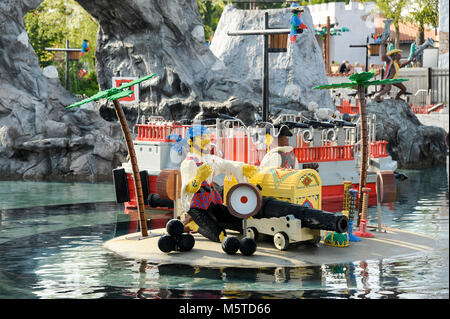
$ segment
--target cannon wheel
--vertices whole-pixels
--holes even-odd
[[[226,200],[227,208],[231,215],[241,219],[248,218],[258,213],[261,207],[262,203],[262,197],[261,193],[259,189],[253,185],[249,183],[240,183],[231,187],[227,194]]]
[[[247,228],[246,229],[246,237],[248,237],[254,239],[256,242],[257,238],[258,240],[259,234],[256,228],[254,227],[249,227]]]
[[[289,244],[289,239],[288,235],[284,232],[279,232],[275,234],[273,239],[275,247],[280,250],[285,250],[288,248]]]

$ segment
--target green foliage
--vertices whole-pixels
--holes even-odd
[[[197,0],[198,7],[203,20],[204,27],[205,33],[205,40],[209,40],[214,33],[216,29],[222,13],[225,6],[232,1],[216,0]]]
[[[393,19],[392,23],[394,26],[396,31],[394,40],[395,44],[395,48],[399,48],[400,43],[399,36],[399,23],[405,20],[405,14],[404,10],[407,4],[407,0],[361,0],[361,2],[366,2],[371,1],[375,2],[377,10],[386,19]]]
[[[64,43],[66,34],[65,29],[65,8],[61,3],[53,4],[52,1],[45,1],[37,8],[27,13],[24,17],[24,21],[27,31],[29,39],[39,59],[41,67],[49,66],[55,55],[54,52],[45,51],[45,47],[51,47],[56,44],[60,44]]]
[[[407,0],[365,0],[361,2],[371,1],[375,2],[377,9],[382,14],[385,19],[393,19],[393,25],[398,26],[399,22],[404,19],[403,13],[405,7],[407,3]]]
[[[373,85],[386,85],[398,83],[403,82],[408,80],[406,79],[386,79],[382,80],[368,81],[374,76],[374,72],[359,72],[361,73],[352,74],[348,79],[352,82],[337,83],[317,86],[312,89],[328,89],[343,88],[347,88],[356,89],[359,85],[363,85],[366,87]]]
[[[424,29],[424,26],[428,25],[437,28],[439,24],[439,0],[412,0],[409,4],[410,11],[406,19],[412,23],[419,26],[419,29]]]
[[[94,69],[90,69],[85,76],[80,76],[79,73],[82,68],[82,63],[75,61],[69,61],[69,71],[70,91],[77,95],[90,97],[91,96],[98,92],[99,86],[97,80],[97,75]],[[61,85],[65,86],[65,65],[58,65],[58,74]]]
[[[344,2],[347,4],[348,4],[350,0],[308,0],[302,0],[297,2],[298,4],[303,6],[310,5],[325,3],[336,2]]]
[[[44,0],[39,7],[28,12],[24,17],[24,21],[29,39],[37,55],[41,67],[45,67],[52,64],[58,68],[59,76],[61,84],[65,84],[65,52],[46,51],[45,48],[65,48],[67,39],[71,48],[80,48],[84,39],[89,40],[90,51],[86,52],[78,62],[70,62],[70,75],[71,91],[76,94],[83,94],[89,96],[97,92],[98,88],[97,78],[94,65],[95,63],[94,54],[96,46],[96,38],[99,26],[97,22],[77,3],[73,0]],[[87,75],[79,79],[78,74],[80,69],[87,69]]]

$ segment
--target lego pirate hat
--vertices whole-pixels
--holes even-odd
[[[391,55],[396,53],[400,53],[403,51],[399,49],[393,49],[386,53],[387,56],[391,56]]]
[[[204,134],[208,134],[208,130],[205,126],[197,124],[194,124],[188,129],[186,133],[186,137],[187,139],[191,139],[197,136],[200,136]]]
[[[289,136],[287,137],[293,136],[293,135],[288,126],[284,124],[276,124],[272,127],[274,127],[280,130],[279,131],[278,137],[285,136]],[[266,130],[270,135],[270,129],[272,126],[270,125],[266,125]]]
[[[290,11],[293,12],[304,12],[305,10],[296,3],[293,3],[290,7]]]
[[[289,137],[294,135],[292,133],[286,125],[282,125],[279,132],[279,137],[283,136],[287,136]]]

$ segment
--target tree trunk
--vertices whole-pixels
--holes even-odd
[[[399,49],[400,45],[400,33],[398,21],[395,25],[395,38],[394,43],[395,49]]]
[[[425,40],[424,37],[424,27],[425,26],[421,25],[419,27],[418,33],[415,40],[416,48],[422,44],[423,44]],[[418,60],[416,60],[416,66],[418,67],[422,67],[422,60],[423,56],[422,54]]]
[[[360,174],[359,192],[358,203],[358,213],[357,224],[359,226],[362,209],[362,202],[363,198],[362,193],[362,189],[366,187],[368,155],[368,142],[367,119],[367,113],[365,93],[365,86],[360,84],[359,84],[357,88],[360,108],[360,118],[361,140],[361,151]]]
[[[143,194],[142,187],[138,165],[133,142],[132,137],[127,124],[125,116],[118,100],[113,100],[114,107],[126,142],[128,153],[130,157],[131,164],[133,175],[136,192],[138,213],[142,237],[147,237],[148,235],[146,219],[145,214],[145,210]]]

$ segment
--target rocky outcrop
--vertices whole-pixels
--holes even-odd
[[[97,39],[96,56],[99,86],[102,90],[110,88],[112,76],[134,76],[139,77],[156,72],[157,77],[140,85],[140,114],[149,116],[153,107],[161,115],[168,119],[190,119],[203,117],[203,110],[209,113],[213,106],[233,116],[241,115],[243,121],[249,123],[253,118],[253,114],[258,113],[258,103],[253,103],[251,89],[230,71],[208,48],[205,43],[202,17],[199,13],[196,0],[147,1],[141,0],[78,0],[79,4],[85,8],[101,25]],[[114,118],[113,109],[105,104],[101,106],[104,117]],[[248,114],[242,114],[237,107],[230,109],[229,104],[245,106]],[[132,121],[134,112],[128,112]]]
[[[104,120],[100,115],[96,104],[91,103],[78,110],[66,111],[64,108],[78,100],[62,87],[51,69],[41,70],[35,53],[29,42],[22,18],[27,11],[39,5],[41,1],[0,1],[0,24],[2,31],[0,35],[0,179],[53,180],[72,180],[93,181],[110,180],[112,169],[125,159],[126,150],[121,138],[121,132],[118,124]]]
[[[261,29],[265,10],[239,10],[230,4],[225,8],[210,48],[205,45],[203,23],[195,0],[183,1],[102,0],[97,1],[77,0],[100,24],[96,53],[98,78],[101,89],[111,88],[111,76],[141,76],[153,73],[158,75],[154,80],[141,84],[140,97],[141,114],[150,114],[151,108],[156,108],[166,119],[203,118],[210,116],[215,111],[238,117],[248,124],[261,114],[262,36],[248,37],[244,40],[226,35],[227,31],[246,28]],[[312,90],[313,86],[326,83],[326,76],[320,48],[312,31],[301,35],[294,45],[290,45],[287,53],[271,54],[271,104],[275,112],[285,109],[302,110],[309,102],[314,101],[324,107],[333,108],[328,92]],[[277,10],[268,10],[273,25],[289,29],[289,9]],[[310,31],[314,29],[310,14],[306,11],[302,16]]]
[[[312,87],[328,83],[322,55],[322,51],[315,37],[313,20],[307,7],[302,16],[302,21],[309,27],[306,31],[298,35],[296,40],[293,44],[288,40],[286,53],[269,53],[269,72],[270,110],[276,115],[287,110],[296,112],[306,110],[311,101],[316,103],[322,108],[336,109],[327,90],[314,90]],[[261,101],[263,66],[263,35],[228,36],[226,32],[245,30],[259,30],[264,29],[264,13],[268,12],[269,28],[289,29],[291,13],[289,9],[257,10],[240,10],[229,4],[223,12],[210,47],[212,52],[220,59],[230,72],[249,85],[251,89],[251,97],[256,101]]]
[[[238,117],[248,124],[259,118],[261,103],[261,75],[262,45],[261,36],[231,37],[225,35],[227,30],[261,29],[264,11],[238,10],[232,6],[227,6],[210,49],[204,44],[202,20],[195,0],[97,0],[77,0],[100,24],[96,55],[99,84],[102,90],[111,88],[111,76],[142,76],[156,72],[158,76],[140,85],[140,111],[124,108],[132,128],[138,113],[148,115],[153,107],[167,119],[198,118],[210,118],[222,113]],[[0,179],[66,180],[98,181],[111,179],[111,170],[125,159],[126,151],[121,132],[111,105],[105,102],[88,104],[76,109],[64,110],[78,99],[61,87],[53,69],[41,70],[34,51],[28,39],[22,17],[28,11],[38,6],[42,0],[0,1],[0,132]],[[316,102],[320,108],[333,108],[328,91],[313,91],[312,86],[327,83],[320,50],[314,37],[312,20],[307,10],[303,15],[303,20],[311,30],[299,36],[293,45],[288,44],[288,53],[270,54],[270,106],[274,112],[304,110],[310,102]],[[396,105],[398,113],[380,105],[373,110],[379,112],[380,138],[390,141],[392,156],[407,166],[420,160],[430,165],[440,162],[440,131],[422,126],[413,119],[402,122],[409,116],[404,107]],[[289,10],[269,10],[270,27],[288,28]],[[395,121],[385,116],[384,112],[391,114]]]
[[[198,10],[196,0],[147,1],[141,0],[80,0],[78,1],[100,24],[97,45],[96,57],[99,83],[102,90],[110,88],[112,76],[141,76],[157,72],[157,77],[140,85],[140,111],[125,107],[125,112],[131,125],[139,114],[148,115],[153,107],[167,119],[198,118],[210,118],[222,113],[238,117],[248,124],[259,117],[261,104],[260,77],[245,78],[235,71],[243,65],[228,64],[227,58],[223,55],[225,62],[220,59],[205,45],[202,19]],[[1,178],[48,179],[101,180],[110,178],[112,169],[125,159],[126,151],[113,108],[104,101],[68,111],[63,108],[77,99],[59,85],[54,69],[41,70],[34,51],[28,39],[22,18],[26,12],[37,7],[42,0],[17,1],[1,1],[0,6],[0,24],[2,31],[0,35],[0,170]],[[271,93],[277,97],[290,96],[284,100],[273,100],[275,105],[283,107],[280,103],[287,100],[291,109],[298,109],[314,95],[307,97],[306,91],[311,91],[311,85],[324,83],[325,77],[317,77],[310,71],[312,83],[304,76],[298,76],[293,64],[284,63],[282,67],[288,66],[289,84],[286,89],[274,82],[286,81],[285,76],[271,83]],[[297,43],[292,52],[283,55],[286,60],[290,53],[296,55],[296,64],[303,65],[312,64],[321,70],[315,73],[322,74],[323,65],[312,33]],[[237,48],[235,39],[228,37],[235,54],[243,54],[242,61],[252,61],[254,47],[261,47],[256,38]],[[245,12],[229,7],[225,10],[245,20],[242,26],[249,27],[254,23],[259,27],[263,11],[249,12],[253,19],[244,19]],[[275,23],[280,22],[286,28],[289,15],[287,10],[271,14]],[[316,102],[320,104],[323,96],[326,102],[328,94],[321,92],[315,94]],[[311,16],[305,14],[306,23],[312,28]],[[312,48],[300,50],[302,44]],[[271,74],[280,74],[279,69]],[[311,61],[301,63],[305,58]]]
[[[445,139],[446,131],[440,127],[422,125],[413,112],[410,106],[405,102],[392,99],[386,99],[379,103],[374,101],[367,103],[368,114],[376,114],[376,138],[388,141],[387,152],[392,158],[398,162],[399,168],[419,169],[444,165],[446,164],[446,158],[448,150],[445,144]]]

